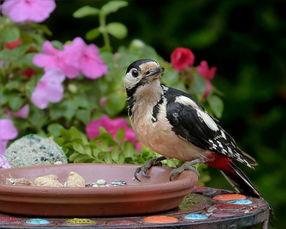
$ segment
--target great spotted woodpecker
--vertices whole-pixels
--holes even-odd
[[[136,170],[134,176],[139,180],[138,175],[141,174],[146,176],[148,169],[157,164],[161,161],[168,158],[174,158],[186,162],[180,167],[173,170],[170,175],[171,180],[178,174],[185,170],[189,169],[194,170],[193,164],[201,163],[205,163],[220,170],[237,192],[257,197],[261,196],[257,190],[238,166],[237,161],[251,168],[256,165],[256,161],[250,156],[239,149],[235,141],[220,125],[217,120],[207,113],[203,107],[188,94],[179,90],[162,85],[160,79],[164,70],[156,61],[149,59],[142,59],[134,62],[127,68],[126,76],[124,81],[127,94],[128,114],[130,118],[132,127],[140,141],[162,156],[151,160]]]

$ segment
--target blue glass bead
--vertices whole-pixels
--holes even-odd
[[[252,201],[248,199],[242,199],[238,200],[234,200],[229,202],[229,203],[234,204],[241,205],[245,205],[252,204]]]
[[[189,214],[184,217],[184,218],[188,220],[201,220],[209,218],[208,217],[208,216],[201,214]]]
[[[48,220],[35,218],[36,219],[30,219],[25,222],[28,224],[35,224],[33,225],[40,224],[49,224],[50,222]]]

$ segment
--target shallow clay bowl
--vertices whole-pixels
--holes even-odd
[[[177,207],[181,202],[184,196],[190,192],[197,181],[197,175],[190,171],[183,172],[174,181],[169,181],[170,168],[158,167],[154,167],[149,171],[150,178],[140,176],[141,182],[135,181],[133,179],[134,172],[138,165],[92,164],[67,164],[65,165],[52,165],[5,169],[0,171],[0,211],[7,213],[38,216],[107,216],[130,215],[153,213],[171,209]],[[92,183],[99,179],[104,179],[109,183],[114,180],[122,180],[127,182],[126,186],[106,187],[93,187],[71,188],[21,186],[9,185],[5,184],[7,178],[19,178],[23,177],[32,180],[39,176],[54,174],[58,176],[61,182],[65,181],[70,171],[74,171],[80,174],[86,181],[86,183]]]

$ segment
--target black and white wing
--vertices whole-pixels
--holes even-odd
[[[190,95],[176,89],[170,88],[164,91],[167,99],[167,118],[171,125],[174,132],[181,137],[187,140],[193,144],[205,150],[210,150],[242,163],[250,167],[256,164],[255,160],[251,157],[239,149],[232,137],[224,131],[217,121],[212,118]]]

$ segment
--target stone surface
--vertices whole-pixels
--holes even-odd
[[[37,135],[31,134],[23,137],[17,140],[10,145],[6,151],[4,155],[12,167],[22,167],[36,165],[61,164],[67,164],[67,159],[65,154],[59,145],[49,138],[44,138]]]

